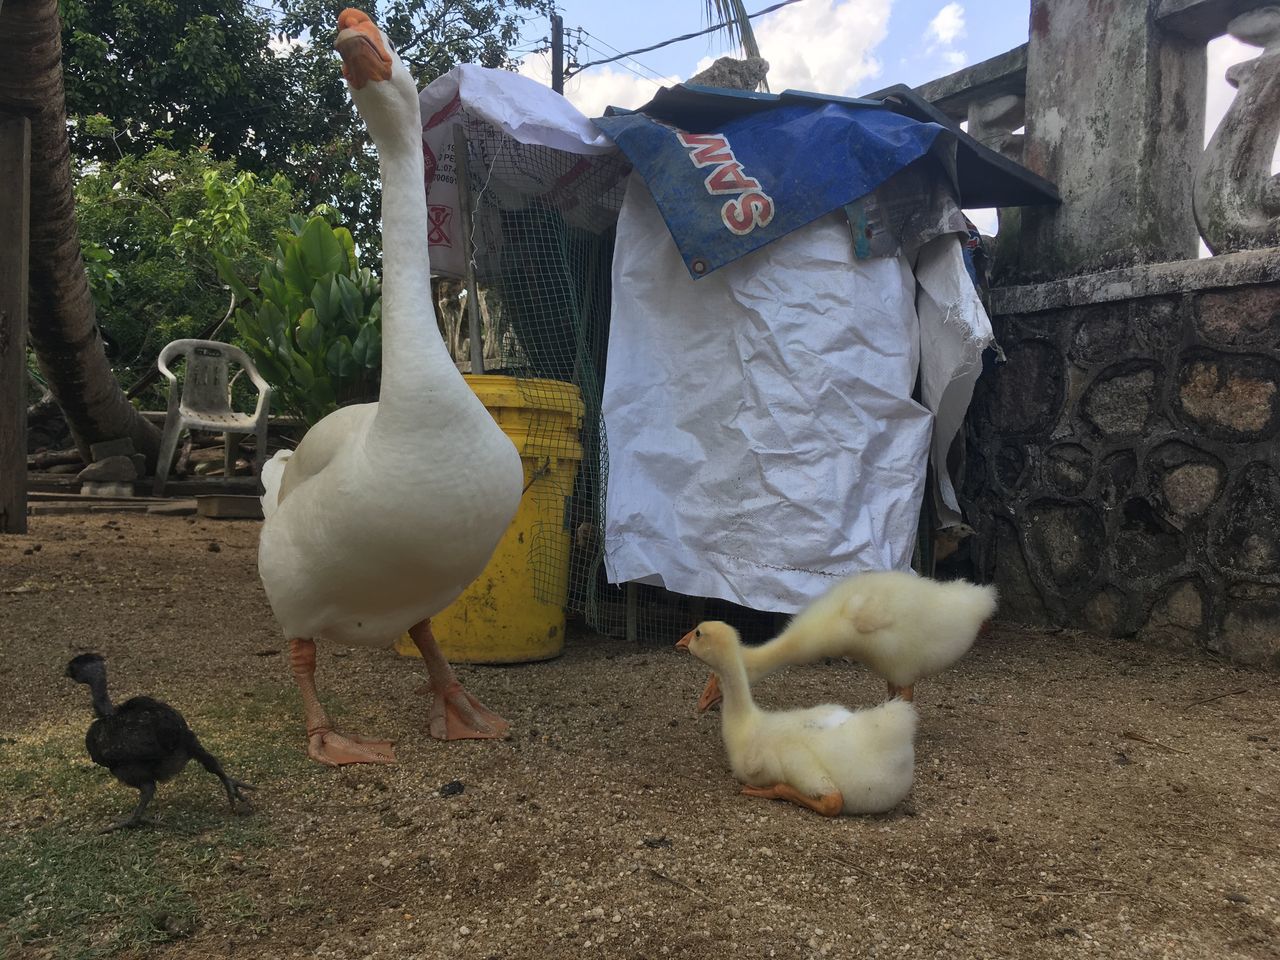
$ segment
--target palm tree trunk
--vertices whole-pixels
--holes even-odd
[[[108,364],[97,324],[81,252],[75,215],[62,69],[61,27],[57,0],[0,0],[0,101],[0,109],[27,116],[31,120],[29,335],[40,367],[87,462],[91,443],[128,437],[153,463],[159,448],[159,432],[126,399]]]

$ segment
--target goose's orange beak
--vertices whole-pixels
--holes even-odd
[[[334,46],[343,59],[343,75],[354,89],[361,90],[369,81],[382,82],[390,79],[392,70],[392,58],[384,47],[378,30],[369,17],[361,11],[353,8],[347,8],[339,15],[338,24],[339,31]]]
[[[688,650],[690,643],[694,636],[694,631],[691,630],[682,637],[675,645],[676,649]]]

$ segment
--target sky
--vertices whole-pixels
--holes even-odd
[[[853,96],[898,82],[915,85],[1015,47],[1026,40],[1029,0],[803,0],[752,21],[764,57],[770,62],[770,89],[796,88]],[[602,3],[597,0],[562,0],[560,7],[567,31],[586,30],[578,61],[601,59],[707,27],[702,0],[649,0],[643,3]],[[682,42],[614,64],[590,68],[566,84],[566,96],[591,117],[608,105],[635,107],[648,100],[661,84],[689,77],[719,56],[735,53],[722,32]],[[547,56],[528,57],[523,72],[545,81],[550,74]],[[749,13],[772,5],[773,0],[747,0]]]
[[[897,82],[914,86],[1011,49],[1027,40],[1030,0],[802,0],[752,21],[763,56],[770,62],[769,85],[773,91],[793,88],[854,97]],[[687,78],[723,54],[738,55],[721,32],[671,45],[618,63],[589,68],[567,82],[565,94],[587,116],[600,116],[606,106],[637,107],[650,99],[660,86]],[[703,0],[647,0],[641,3],[602,2],[598,0],[560,0],[566,31],[586,30],[578,55],[579,63],[604,58],[707,27]],[[1206,140],[1235,93],[1223,79],[1227,66],[1261,53],[1228,37],[1209,44]],[[549,84],[549,56],[537,54],[526,58],[520,71]],[[530,45],[550,32],[545,22],[534,22],[525,34]],[[774,0],[747,0],[749,13],[770,6]]]

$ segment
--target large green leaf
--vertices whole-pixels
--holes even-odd
[[[359,367],[353,355],[351,342],[345,337],[341,337],[330,345],[326,357],[326,366],[331,374],[341,379],[350,378],[357,374]]]
[[[284,249],[283,268],[283,277],[291,292],[302,294],[310,291],[319,274],[311,276],[303,259],[301,244],[292,244]]]
[[[348,325],[355,326],[359,324],[364,313],[364,298],[357,286],[347,276],[339,275],[334,278],[334,290],[339,300],[343,316]]]
[[[343,249],[347,264],[347,269],[354,271],[357,267],[357,260],[354,241],[351,232],[344,227],[338,227],[333,230],[334,235],[339,241]]]
[[[296,338],[298,346],[302,351],[309,353],[316,351],[322,344],[324,337],[324,330],[320,327],[315,310],[309,308],[303,312],[299,318],[296,330]]]
[[[311,290],[311,300],[319,322],[324,327],[330,327],[339,317],[341,307],[338,283],[339,278],[331,274],[318,279]]]
[[[275,303],[271,301],[265,301],[259,311],[257,319],[259,328],[268,339],[279,341],[286,339],[287,319]]]
[[[381,357],[381,340],[380,333],[376,325],[371,322],[363,326],[352,345],[351,352],[355,361],[364,368],[371,370],[377,369],[380,365]]]
[[[308,223],[301,236],[299,246],[304,267],[311,278],[317,279],[327,274],[339,272],[348,266],[346,253],[342,243],[335,234],[333,229],[322,217],[313,217]]]

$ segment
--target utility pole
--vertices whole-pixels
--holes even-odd
[[[556,93],[563,94],[564,74],[564,48],[563,17],[557,13],[552,13],[551,20],[552,88]]]

